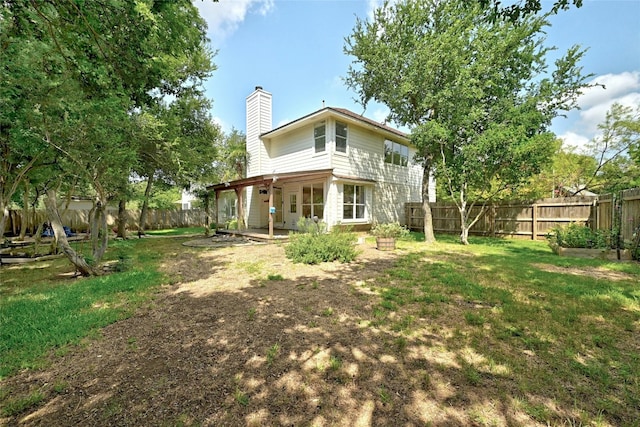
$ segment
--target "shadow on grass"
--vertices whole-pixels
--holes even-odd
[[[530,265],[537,250],[510,251],[511,245],[499,245],[503,254],[477,254],[461,263],[459,254],[448,252],[412,252],[335,267],[320,274],[297,274],[286,264],[270,267],[271,281],[266,274],[249,278],[243,286],[230,289],[223,283],[232,258],[216,253],[211,256],[174,256],[174,271],[180,272],[180,283],[136,316],[103,329],[103,339],[92,343],[88,349],[63,356],[50,371],[14,379],[2,388],[46,391],[46,399],[38,407],[9,418],[9,422],[24,420],[33,424],[58,421],[63,425],[144,424],[207,425],[501,425],[588,423],[632,424],[637,414],[639,385],[632,373],[639,369],[635,330],[618,330],[616,321],[596,319],[609,313],[579,306],[579,300],[563,303],[557,292],[538,285],[551,279]],[[207,277],[195,274],[197,263],[212,262]],[[63,392],[55,392],[50,384],[64,383]]]

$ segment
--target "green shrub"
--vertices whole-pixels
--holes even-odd
[[[370,233],[376,237],[388,238],[391,237],[400,239],[407,238],[410,234],[409,230],[404,226],[401,225],[397,222],[390,223],[380,223],[373,226]]]
[[[291,233],[289,242],[285,247],[285,255],[296,263],[315,264],[337,260],[343,263],[347,263],[353,261],[357,254],[354,245],[357,239],[354,233],[340,231],[336,229],[329,233],[319,233],[320,227],[316,228],[318,230],[305,233]],[[314,228],[317,225],[313,223]]]
[[[297,220],[297,229],[299,233],[306,233],[314,235],[325,234],[327,229],[327,225],[324,221],[320,220],[317,222],[310,218],[302,217]]]
[[[547,236],[550,245],[553,246],[569,248],[598,248],[598,249],[610,247],[610,236],[606,231],[598,230],[595,231],[585,225],[577,223],[572,223],[566,226],[553,228]]]
[[[237,218],[233,218],[233,219],[227,221],[226,224],[226,228],[230,230],[237,230],[238,228],[238,220]]]

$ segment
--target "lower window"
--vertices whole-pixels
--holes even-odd
[[[365,195],[364,186],[345,184],[343,194],[343,219],[365,219]]]
[[[323,219],[324,201],[324,195],[323,184],[303,185],[302,212],[303,216],[307,218],[312,218],[316,215],[319,219]]]

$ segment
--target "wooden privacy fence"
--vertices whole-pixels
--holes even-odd
[[[578,197],[542,199],[533,203],[498,203],[490,205],[480,219],[470,230],[470,234],[492,236],[509,236],[533,239],[544,239],[547,233],[556,226],[562,226],[575,222],[582,222],[594,229],[611,230],[615,213],[614,197],[609,195],[594,197]],[[624,241],[631,241],[634,231],[640,224],[640,188],[622,192],[618,202],[621,213],[621,236]],[[434,231],[444,233],[459,233],[461,226],[460,216],[457,206],[453,203],[431,203]],[[406,203],[405,208],[405,218],[407,226],[414,230],[423,230],[423,221],[422,203]],[[473,207],[470,217],[475,217],[481,207]]]
[[[149,230],[181,227],[202,226],[205,221],[205,211],[200,209],[184,210],[160,210],[150,209],[147,214],[145,229]],[[89,210],[68,210],[61,212],[63,225],[70,227],[73,231],[80,232],[89,231]],[[15,235],[19,235],[24,219],[22,210],[11,210],[9,214],[6,232]],[[48,221],[44,210],[36,210],[29,213],[27,220],[27,234],[33,234],[39,225]],[[139,222],[140,210],[127,210],[127,229],[137,231]],[[107,208],[107,222],[110,227],[115,226],[118,213],[117,208]]]

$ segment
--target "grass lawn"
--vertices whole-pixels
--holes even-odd
[[[63,352],[86,336],[97,332],[99,328],[131,315],[138,306],[152,295],[153,289],[163,283],[162,275],[157,271],[157,265],[162,256],[162,242],[150,242],[144,240],[112,241],[105,261],[118,261],[124,271],[99,277],[74,279],[74,271],[66,258],[16,267],[2,267],[0,285],[0,379],[21,369],[42,367],[44,356],[52,349]],[[89,250],[88,243],[73,243],[74,248],[80,252]]]
[[[222,264],[217,254],[210,262],[217,273],[234,268],[248,276],[260,277],[242,300],[237,292],[218,295],[205,305],[202,313],[224,313],[209,307],[225,298],[234,301],[236,311],[214,327],[222,329],[232,321],[238,325],[223,346],[234,346],[237,339],[245,349],[276,324],[282,313],[276,312],[264,317],[274,292],[279,289],[292,297],[288,317],[299,316],[291,330],[315,331],[329,337],[343,327],[355,336],[351,345],[370,348],[373,369],[394,369],[391,379],[366,370],[369,365],[354,351],[331,350],[322,366],[304,374],[305,394],[317,389],[323,400],[341,394],[352,381],[359,381],[352,402],[354,408],[371,408],[373,419],[416,423],[416,419],[399,410],[408,398],[404,391],[434,405],[431,409],[415,404],[437,419],[445,412],[453,425],[640,425],[640,264],[556,257],[544,242],[473,238],[469,247],[458,245],[454,236],[440,236],[437,244],[425,247],[416,233],[413,241],[401,241],[385,268],[365,280],[357,280],[358,271],[347,274],[348,266],[337,265],[344,302],[313,306],[310,298],[331,298],[322,279],[292,279],[291,266],[277,260],[274,247],[263,246],[266,256],[235,264]],[[65,260],[55,260],[38,266],[0,269],[0,377],[13,377],[21,369],[46,369],[46,354],[76,351],[84,336],[93,340],[101,327],[127,317],[153,297],[160,284],[169,282],[200,283],[185,262],[178,278],[159,273],[159,265],[182,250],[177,239],[134,239],[110,245],[109,257],[126,261],[129,270],[94,279],[73,280],[59,276],[70,272]],[[288,409],[289,399],[274,386],[259,394],[261,377],[268,383],[295,371],[294,355],[308,350],[298,338],[290,340],[278,328],[270,341],[261,342],[264,366],[250,376],[247,372],[251,354],[229,353],[229,367],[235,358],[243,372],[228,373],[231,403],[220,410],[243,421],[261,398]],[[65,384],[54,384],[16,397],[8,387],[0,385],[0,416],[12,417],[37,407],[59,394]],[[197,425],[202,407],[195,405],[192,413],[186,400],[181,413],[173,415],[184,425]],[[345,420],[326,409],[316,409],[329,424]],[[238,331],[260,325],[261,333],[250,339]],[[194,249],[188,259],[207,252]],[[119,411],[126,412],[127,403],[119,402]],[[224,387],[224,376],[219,373],[216,380]],[[223,276],[227,281],[240,274],[235,273]],[[313,266],[308,272],[320,271],[323,266]],[[145,344],[131,338],[133,347]],[[186,307],[204,305],[194,300]],[[279,424],[278,418],[266,419]]]
[[[157,230],[146,230],[145,233],[149,235],[156,236],[174,236],[197,235],[204,235],[205,231],[205,227],[185,227],[181,228],[176,228]]]

